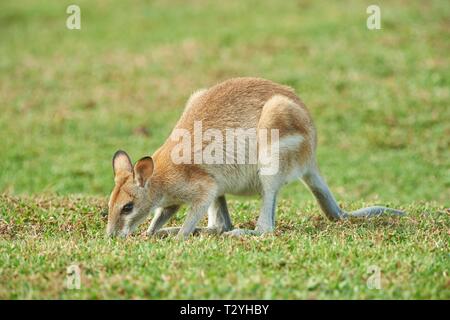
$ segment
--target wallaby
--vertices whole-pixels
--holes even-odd
[[[316,131],[308,111],[292,88],[263,79],[247,77],[230,79],[207,89],[200,90],[191,95],[180,118],[171,135],[153,155],[142,158],[133,165],[128,155],[123,151],[117,151],[112,158],[115,184],[109,202],[107,234],[111,236],[128,236],[154,211],[154,217],[147,231],[148,236],[157,233],[177,233],[177,237],[183,239],[198,230],[235,236],[247,234],[262,234],[274,231],[277,193],[283,185],[295,179],[300,179],[309,187],[326,216],[332,221],[350,217],[370,217],[385,213],[402,214],[401,211],[379,206],[370,207],[347,213],[340,208],[319,172],[316,160]],[[262,205],[255,230],[233,229],[225,198],[225,194],[244,195],[256,194],[262,196]],[[181,228],[161,228],[177,211],[183,203],[190,206],[185,220]],[[201,159],[202,152],[208,151],[204,141],[195,141],[197,133],[216,139],[212,164],[210,159]],[[247,135],[244,141],[228,149],[228,133],[234,129],[242,129]],[[266,152],[274,146],[270,162],[262,161],[262,156],[251,162],[251,144],[256,142],[258,154]],[[191,149],[191,139],[184,141],[188,151],[180,149],[180,133],[194,134],[194,145]],[[208,227],[203,229],[195,227],[208,211]],[[223,142],[217,146],[223,136],[227,136],[227,147]],[[265,170],[276,161],[275,170]],[[267,138],[268,132],[276,133]],[[193,132],[200,127],[200,132]]]

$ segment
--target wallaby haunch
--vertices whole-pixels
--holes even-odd
[[[113,165],[115,185],[109,200],[107,235],[127,236],[152,213],[156,213],[147,231],[149,235],[157,233],[178,233],[178,238],[185,238],[196,230],[237,236],[245,234],[261,234],[274,231],[275,225],[276,196],[282,185],[299,178],[309,187],[326,216],[332,221],[350,217],[370,217],[385,213],[402,214],[401,211],[378,206],[370,207],[347,213],[340,208],[319,172],[315,154],[317,141],[315,128],[306,107],[291,88],[267,80],[256,78],[233,78],[210,88],[197,91],[189,99],[183,113],[170,137],[153,155],[142,158],[133,166],[129,156],[123,151],[117,151],[113,158]],[[226,194],[244,195],[259,194],[263,199],[256,230],[233,229],[225,198]],[[183,203],[190,206],[186,219],[181,228],[161,228],[177,211]],[[228,133],[230,129],[240,129],[247,134],[247,140],[229,148]],[[210,154],[214,161],[202,157],[209,147],[201,140],[196,139],[196,127],[205,136],[215,138],[215,147]],[[255,158],[249,153],[254,145],[259,156],[271,148],[272,152],[269,163],[262,157]],[[178,140],[173,138],[181,134],[194,134],[194,147],[189,136],[182,149]],[[208,212],[208,227],[203,229],[195,227]],[[227,146],[220,140],[227,135]],[[276,133],[268,138],[261,133]],[[264,171],[268,166],[275,170]]]

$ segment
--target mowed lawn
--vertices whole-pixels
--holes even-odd
[[[76,1],[81,9],[81,30],[68,30],[65,26],[69,1],[22,1],[1,1],[0,12],[0,298],[100,298],[196,298],[318,299],[327,298],[425,298],[450,299],[449,259],[450,225],[450,5],[448,1],[380,1],[382,30],[370,30],[366,27],[368,2],[360,1],[131,1]],[[234,239],[217,236],[195,236],[182,243],[171,238],[159,239],[144,237],[145,225],[129,239],[105,239],[107,197],[113,186],[111,158],[116,149],[125,149],[135,159],[151,154],[167,138],[191,92],[234,76],[259,76],[292,86],[309,107],[319,134],[318,156],[320,168],[343,209],[351,210],[372,204],[388,205],[408,212],[404,217],[382,217],[366,221],[350,220],[332,224],[324,217],[307,189],[298,182],[287,186],[279,197],[276,232],[272,235]],[[258,198],[230,198],[230,210],[235,226],[253,228],[259,211]],[[81,289],[66,289],[67,267],[78,264],[81,271]],[[377,274],[381,275],[379,290],[368,286]],[[182,225],[185,209],[169,225]]]

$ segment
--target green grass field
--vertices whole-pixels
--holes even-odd
[[[140,298],[319,299],[327,298],[450,299],[449,256],[450,224],[450,5],[448,1],[380,1],[382,30],[368,30],[366,8],[373,2],[355,1],[142,1],[76,1],[81,9],[81,30],[68,30],[65,26],[69,1],[19,1],[0,2],[0,299]],[[298,182],[286,187],[279,200],[276,232],[272,235],[234,239],[217,236],[198,236],[181,243],[171,238],[149,239],[139,233],[127,239],[105,240],[106,217],[102,213],[113,185],[111,158],[116,149],[126,149],[135,160],[151,153],[167,138],[191,92],[235,76],[260,76],[294,87],[309,108],[319,133],[318,159],[322,172],[343,208],[353,209],[378,203],[406,210],[407,216],[331,223],[320,212],[308,190]],[[260,207],[257,199],[230,198],[230,210],[235,226],[253,227]],[[81,289],[71,291],[65,287],[66,268],[74,263],[81,267]],[[367,287],[370,265],[380,269],[381,290]],[[170,225],[182,224],[184,209]]]

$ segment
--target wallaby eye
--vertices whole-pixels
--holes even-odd
[[[124,214],[129,214],[133,209],[133,204],[134,203],[131,202],[127,203],[127,204],[123,206],[121,213]]]

